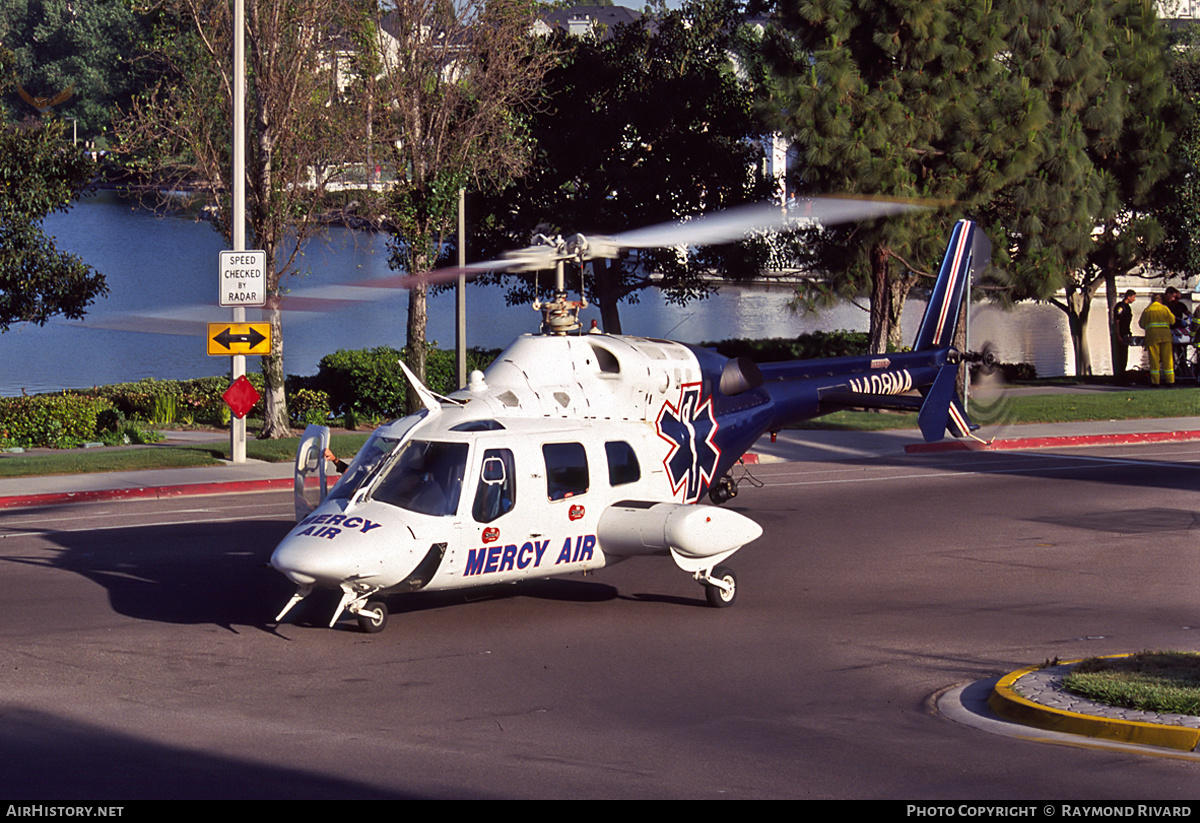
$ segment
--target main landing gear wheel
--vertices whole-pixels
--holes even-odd
[[[360,630],[366,633],[377,633],[383,630],[387,623],[388,617],[388,610],[384,602],[376,600],[367,602],[356,614],[356,619]]]
[[[736,578],[732,570],[724,566],[718,566],[711,571],[711,577],[727,585],[725,589],[712,583],[704,582],[706,598],[709,605],[716,608],[723,608],[731,606],[735,602],[737,591],[737,585]]]

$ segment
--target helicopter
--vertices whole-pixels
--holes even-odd
[[[330,489],[327,465],[329,428],[309,425],[297,450],[295,482],[296,524],[274,550],[269,563],[297,586],[276,620],[277,624],[317,588],[341,593],[328,626],[332,627],[348,612],[363,632],[380,632],[388,622],[387,597],[401,593],[460,589],[593,571],[635,556],[666,556],[703,587],[708,605],[721,608],[735,604],[738,580],[726,561],[763,532],[751,518],[720,506],[738,493],[730,471],[760,437],[794,423],[847,407],[915,410],[925,440],[969,436],[973,427],[955,386],[959,363],[983,356],[954,349],[953,338],[972,273],[987,264],[991,246],[972,220],[956,223],[912,349],[908,352],[758,364],[745,357],[727,358],[707,348],[659,339],[581,331],[578,314],[585,301],[569,301],[561,287],[561,264],[643,245],[680,244],[728,234],[746,215],[696,220],[672,232],[641,230],[612,238],[559,238],[471,267],[471,271],[560,268],[555,298],[539,305],[544,317],[540,333],[520,335],[485,371],[472,371],[466,386],[444,397],[429,391],[401,361],[399,365],[422,403],[419,412],[379,426]]]

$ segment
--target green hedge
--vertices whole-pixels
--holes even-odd
[[[351,416],[358,420],[374,420],[398,417],[405,413],[408,385],[398,362],[407,352],[390,347],[379,347],[371,349],[340,350],[322,358],[316,375],[307,377],[288,376],[289,397],[302,390],[322,392],[327,396],[329,411],[338,416]],[[447,394],[457,389],[455,352],[431,348],[427,354],[426,385],[436,393]],[[467,370],[485,369],[499,353],[499,349],[467,349]]]
[[[222,397],[230,382],[227,377],[215,376],[185,380],[163,380],[147,378],[135,382],[115,384],[75,391],[79,394],[107,399],[126,418],[136,418],[163,425],[188,417],[200,422],[219,423],[223,420],[227,407]],[[246,375],[261,394],[265,385],[261,373],[250,373]]]
[[[112,403],[105,398],[87,397],[62,392],[61,394],[0,398],[0,444],[58,448],[72,448],[97,438],[101,416],[113,409]],[[116,424],[117,416],[107,415],[109,424]]]
[[[812,359],[866,354],[868,349],[868,333],[840,330],[832,332],[817,332],[802,334],[794,338],[752,339],[729,339],[716,343],[703,343],[703,347],[714,348],[721,354],[728,357],[746,356],[757,362],[775,362],[802,359]]]
[[[88,441],[127,442],[145,437],[147,433],[126,421],[143,421],[141,425],[166,426],[179,422],[227,426],[230,415],[222,396],[230,382],[225,376],[179,380],[147,379],[46,395],[0,398],[0,446],[71,448]],[[326,423],[332,413],[349,417],[348,423],[402,416],[406,405],[407,383],[397,362],[405,352],[386,347],[364,350],[342,350],[322,358],[318,374],[310,377],[289,376],[286,386],[288,409],[292,424],[300,428],[309,423]],[[432,390],[442,395],[455,390],[455,352],[431,349],[427,361],[427,382]],[[500,350],[468,350],[468,370],[487,368]],[[265,392],[263,374],[252,371],[246,376],[260,393]]]

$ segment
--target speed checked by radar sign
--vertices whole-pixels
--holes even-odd
[[[266,252],[261,250],[249,251],[220,251],[219,305],[223,307],[246,307],[263,306],[266,302]]]

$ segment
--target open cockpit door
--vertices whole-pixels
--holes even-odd
[[[325,453],[329,445],[330,433],[328,427],[316,425],[309,425],[301,438],[296,455],[294,481],[294,502],[297,522],[306,516],[323,501],[328,491]]]

